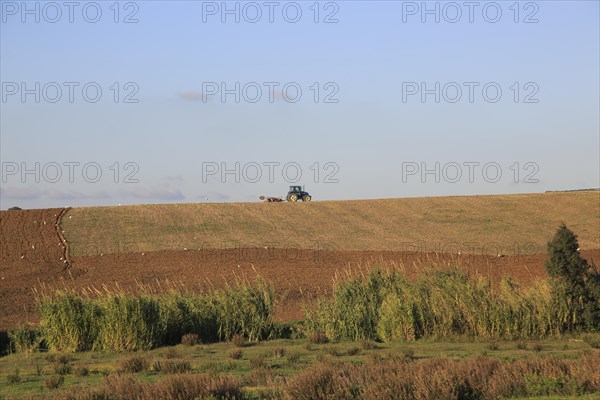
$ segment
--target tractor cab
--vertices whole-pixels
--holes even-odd
[[[303,186],[299,186],[293,185],[295,186],[290,186],[289,191],[286,197],[287,201],[291,202],[295,202],[299,200],[299,199],[303,201],[307,202],[311,201],[311,197],[308,192],[305,191]]]

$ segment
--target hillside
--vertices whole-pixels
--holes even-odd
[[[62,220],[62,228],[73,256],[165,250],[237,248],[235,247],[266,247],[341,250],[349,250],[461,252],[465,253],[519,255],[545,252],[546,243],[562,221],[578,234],[581,247],[585,249],[600,249],[600,191],[581,192],[478,196],[438,197],[352,201],[329,201],[306,203],[208,203],[75,208],[69,211]]]
[[[373,266],[402,266],[409,271],[418,271],[427,266],[460,266],[464,271],[489,278],[495,283],[507,275],[526,285],[547,274],[544,267],[546,244],[560,223],[564,222],[579,235],[583,256],[596,264],[600,258],[600,192],[574,192],[518,195],[449,197],[279,204],[253,203],[152,205],[138,206],[10,211],[0,211],[1,277],[0,297],[4,306],[0,311],[0,330],[38,319],[32,289],[68,287],[78,290],[116,285],[122,289],[136,291],[140,284],[169,289],[169,282],[182,284],[191,289],[219,286],[233,281],[241,275],[252,276],[258,274],[271,281],[281,296],[275,309],[278,320],[290,321],[303,318],[302,306],[320,294],[329,293],[333,277],[349,268],[367,269]]]

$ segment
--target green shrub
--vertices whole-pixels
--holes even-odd
[[[536,374],[537,373],[530,373],[524,378],[525,388],[528,396],[539,396],[562,395],[576,395],[578,391],[577,384],[561,377],[554,377]]]
[[[54,370],[57,375],[66,375],[70,374],[72,369],[71,364],[72,358],[67,354],[59,354],[57,355],[53,355],[53,357],[49,357],[50,361],[51,359],[54,364]]]
[[[34,352],[39,350],[42,340],[41,332],[26,325],[20,325],[7,333],[13,350],[18,353],[25,352]]]
[[[67,375],[71,373],[72,368],[70,365],[66,364],[58,364],[60,365],[55,365],[54,370],[57,375]]]

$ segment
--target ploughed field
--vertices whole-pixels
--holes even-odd
[[[142,285],[150,285],[156,290],[168,290],[174,286],[203,289],[221,286],[242,276],[252,279],[257,274],[274,283],[278,296],[276,315],[281,322],[303,319],[302,305],[320,294],[330,293],[334,276],[351,269],[379,266],[403,268],[410,272],[430,266],[443,267],[457,265],[469,273],[490,277],[495,283],[503,276],[511,276],[524,286],[546,274],[544,267],[546,244],[562,221],[578,235],[582,255],[596,264],[600,258],[600,191],[584,192],[489,196],[474,196],[298,203],[250,203],[157,205],[9,211],[0,211],[0,329],[9,329],[22,322],[36,321],[35,291],[66,287],[78,289],[112,287],[135,291]]]

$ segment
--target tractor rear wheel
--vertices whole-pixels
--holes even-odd
[[[310,195],[306,195],[302,197],[302,201],[305,202],[309,202],[311,201],[311,197]]]
[[[298,199],[298,195],[294,193],[290,193],[287,197],[287,201],[290,202],[296,202]]]

